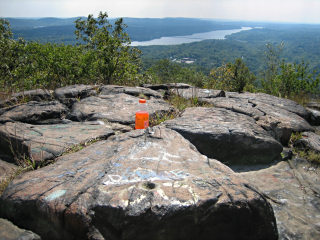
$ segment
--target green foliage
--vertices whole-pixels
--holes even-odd
[[[210,74],[211,76],[209,80],[206,84],[206,87],[211,88],[224,90],[228,91],[232,91],[243,92],[244,89],[249,90],[254,90],[253,84],[255,80],[254,74],[250,72],[248,68],[242,60],[243,59],[237,58],[234,63],[228,63],[221,66],[217,68],[212,70]]]
[[[108,22],[106,13],[100,13],[97,20],[90,14],[86,20],[78,19],[76,22],[76,35],[81,41],[78,46],[51,43],[41,44],[37,42],[28,42],[22,39],[13,40],[9,24],[6,20],[0,19],[0,86],[5,92],[9,92],[39,88],[54,88],[62,86],[80,83],[86,84],[105,83],[113,83],[125,85],[133,85],[139,83],[140,59],[140,51],[130,47],[130,39],[124,31],[125,26],[121,19],[116,20],[114,26]]]
[[[195,70],[195,69],[184,67],[177,63],[172,62],[168,59],[163,59],[158,61],[147,70],[144,77],[144,82],[153,84],[158,83],[174,83],[181,82],[188,83],[194,86],[203,87],[204,83],[206,80],[207,76],[201,72]]]
[[[135,81],[138,75],[140,60],[140,52],[138,49],[130,47],[131,42],[128,34],[124,31],[125,25],[122,18],[116,20],[114,26],[111,25],[107,19],[108,15],[101,12],[96,20],[93,15],[89,15],[87,19],[83,21],[80,17],[76,22],[76,29],[75,33],[78,39],[80,39],[86,44],[84,47],[86,53],[93,62],[93,66],[103,83],[108,84],[115,83],[119,83],[121,84],[130,81]]]
[[[264,77],[262,80],[262,88],[266,93],[275,95],[281,97],[292,98],[296,98],[296,96],[301,96],[310,94],[319,93],[320,81],[320,75],[317,75],[315,71],[313,72],[309,69],[309,65],[304,63],[304,60],[300,63],[288,63],[281,59],[281,52],[283,51],[284,43],[277,46],[273,46],[272,44],[266,44],[267,50],[265,53],[266,57],[266,68],[264,72]]]

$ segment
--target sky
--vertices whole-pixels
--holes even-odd
[[[154,18],[171,17],[208,18],[217,19],[221,19],[259,21],[285,22],[320,23],[320,0],[0,0],[0,17],[73,17],[86,16],[90,14],[98,15],[99,11],[107,12],[110,17],[137,17],[141,18],[146,17]]]

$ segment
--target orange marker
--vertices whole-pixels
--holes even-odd
[[[146,110],[146,100],[144,99],[139,99],[139,105],[141,110],[136,112],[135,119],[135,129],[144,129],[148,128],[149,124],[149,114]]]

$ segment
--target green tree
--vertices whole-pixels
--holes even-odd
[[[126,26],[123,22],[122,18],[116,20],[114,26],[109,22],[107,13],[100,12],[97,20],[91,14],[84,20],[80,18],[76,20],[76,29],[75,33],[78,39],[85,43],[85,50],[88,57],[86,60],[92,60],[92,65],[100,76],[101,80],[106,84],[117,83],[125,84],[129,81],[135,81],[138,75],[140,68],[140,51],[137,49],[130,46],[131,42],[129,36],[124,30]]]
[[[248,68],[241,58],[237,58],[234,63],[230,63],[224,64],[218,68],[214,69],[210,72],[210,80],[207,82],[206,87],[231,91],[243,92],[245,90],[253,90],[253,84],[256,78],[254,74],[250,72]]]

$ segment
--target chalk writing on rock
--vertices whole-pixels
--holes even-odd
[[[190,174],[185,172],[181,170],[175,170],[165,171],[158,173],[155,171],[150,169],[146,169],[138,168],[138,169],[131,171],[127,171],[123,174],[122,175],[116,174],[110,174],[104,179],[103,184],[106,185],[124,184],[133,183],[144,181],[166,180],[182,180],[190,176]]]

